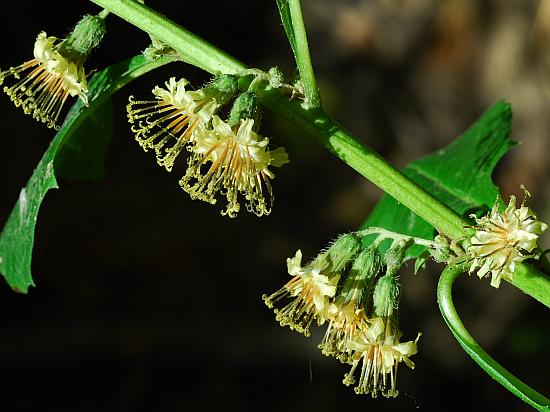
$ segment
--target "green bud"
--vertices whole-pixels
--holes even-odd
[[[369,247],[369,248],[361,250],[353,262],[341,291],[339,297],[343,304],[347,303],[359,291],[361,299],[364,297],[370,297],[375,278],[382,268],[382,263],[380,255],[377,248],[373,247]]]
[[[382,268],[381,258],[377,248],[368,248],[362,250],[357,256],[354,261],[349,272],[348,279],[352,282],[356,283],[370,280],[371,285],[376,276]]]
[[[229,127],[234,127],[238,125],[241,120],[250,119],[254,119],[254,125],[253,127],[254,131],[258,131],[261,118],[261,107],[258,102],[256,94],[252,92],[246,92],[239,95],[233,104],[228,121]]]
[[[277,67],[271,67],[268,72],[269,79],[269,83],[270,87],[275,88],[281,87],[284,83],[284,78],[283,74],[279,68]]]
[[[444,237],[440,235],[437,235],[434,240],[436,245],[435,249],[431,249],[430,252],[431,255],[438,263],[447,262],[451,255],[451,250],[449,245],[449,241]]]
[[[387,269],[386,273],[391,276],[395,275],[401,266],[405,257],[405,253],[411,242],[402,241],[394,242],[394,243],[386,253],[384,259]]]
[[[101,17],[90,15],[86,15],[78,22],[73,30],[67,38],[60,43],[59,48],[59,53],[69,60],[82,63],[86,60],[93,49],[99,45],[105,34],[106,30],[104,21]]]
[[[360,240],[353,234],[343,234],[331,245],[324,255],[332,271],[337,272],[341,272],[352,258],[354,258],[358,251],[360,250],[361,244]]]
[[[237,93],[238,89],[238,78],[233,75],[223,74],[214,78],[209,84],[205,86],[202,90],[207,98],[214,98],[218,104],[223,105],[229,102],[230,99]]]
[[[143,52],[144,57],[149,61],[155,60],[163,56],[170,55],[177,55],[174,49],[166,45],[154,37],[150,35],[151,41],[151,45],[146,48]]]
[[[399,304],[400,294],[400,288],[396,277],[390,274],[386,274],[380,278],[376,284],[373,296],[374,314],[377,317],[391,317],[397,309]]]

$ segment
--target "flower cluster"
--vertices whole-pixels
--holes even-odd
[[[88,106],[88,88],[85,71],[83,65],[91,50],[98,45],[104,35],[105,29],[103,20],[97,16],[85,16],[76,26],[72,33],[66,38],[61,40],[42,32],[38,34],[34,46],[34,58],[20,65],[0,72],[0,86],[5,80],[13,77],[17,81],[11,86],[4,86],[3,90],[7,94],[17,107],[22,107],[25,113],[31,115],[35,119],[46,124],[51,128],[59,129],[58,122],[63,107],[69,96],[78,96],[84,104]]]
[[[499,198],[495,203],[491,211],[485,216],[478,218],[474,215],[470,216],[476,220],[475,233],[471,240],[471,246],[467,249],[472,261],[469,272],[471,273],[477,270],[477,274],[479,278],[491,276],[491,286],[498,288],[501,282],[502,277],[511,277],[514,271],[516,263],[532,257],[533,252],[537,247],[538,236],[548,228],[547,224],[538,220],[536,214],[529,208],[524,205],[525,201],[517,209],[515,196],[511,196],[508,205],[505,210],[501,212]]]
[[[324,355],[334,357],[343,363],[351,365],[351,369],[344,377],[343,384],[348,385],[356,384],[355,392],[359,394],[370,394],[373,398],[380,394],[387,397],[397,397],[396,379],[398,365],[402,362],[414,369],[414,364],[409,358],[417,352],[418,337],[413,341],[401,342],[401,333],[398,326],[397,318],[400,290],[395,271],[396,255],[404,256],[402,252],[408,245],[398,245],[387,252],[392,258],[383,262],[376,246],[362,247],[360,239],[352,234],[346,234],[337,239],[327,250],[322,252],[311,262],[302,267],[301,252],[297,252],[295,257],[287,260],[288,272],[293,278],[279,290],[269,296],[264,295],[263,299],[269,308],[273,308],[280,323],[309,337],[311,325],[316,322],[318,326],[328,322],[328,326],[319,347]],[[279,304],[287,299],[286,307]],[[354,378],[357,370],[360,379]],[[385,274],[381,275],[385,266]]]
[[[234,217],[240,209],[239,195],[244,197],[247,210],[259,216],[270,214],[273,198],[270,181],[274,176],[269,167],[279,167],[288,162],[288,156],[283,148],[268,150],[269,139],[256,134],[257,119],[242,116],[232,117],[227,123],[216,114],[220,107],[227,103],[237,91],[237,77],[224,74],[205,87],[195,91],[186,90],[187,80],[171,78],[165,84],[165,88],[156,86],[153,90],[154,100],[136,100],[131,96],[127,106],[128,118],[137,141],[145,151],[151,149],[155,151],[158,164],[171,171],[177,158],[185,151],[190,151],[187,161],[188,167],[179,184],[192,197],[215,205],[218,193],[225,194],[227,205],[222,214]]]

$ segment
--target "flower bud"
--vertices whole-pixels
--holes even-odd
[[[361,243],[358,237],[353,234],[343,234],[330,246],[328,250],[318,256],[319,263],[323,266],[328,266],[332,272],[341,272],[352,258],[353,259],[361,247]]]
[[[375,278],[382,268],[382,263],[380,255],[377,248],[373,247],[361,250],[353,262],[343,286],[338,299],[343,304],[347,304],[350,300],[355,299],[358,306],[362,298],[370,298],[371,293]]]
[[[233,104],[228,121],[229,127],[235,127],[242,121],[249,119],[254,119],[254,132],[259,130],[261,115],[261,110],[256,94],[252,92],[245,92],[238,97]]]
[[[77,62],[84,62],[88,57],[92,50],[98,46],[105,35],[106,30],[104,20],[100,17],[92,15],[86,15],[78,22],[69,36],[60,43],[59,48],[59,53],[68,59]]]
[[[378,317],[387,318],[391,317],[398,308],[400,296],[400,288],[396,277],[388,273],[381,277],[376,284],[373,296],[374,312],[374,316]]]
[[[404,241],[395,241],[385,254],[384,259],[387,269],[386,273],[392,276],[395,275],[401,266],[405,257],[405,253],[407,249],[410,245],[410,242]]]

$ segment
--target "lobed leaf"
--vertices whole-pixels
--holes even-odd
[[[414,161],[405,167],[403,173],[435,197],[461,215],[492,207],[499,192],[492,180],[492,173],[499,160],[515,143],[509,139],[512,123],[512,113],[510,105],[505,102],[498,102],[488,110],[474,124],[452,143],[432,154]],[[427,239],[433,239],[435,230],[432,226],[388,195],[384,195],[367,218],[361,228],[373,226],[382,227],[393,231]],[[407,257],[411,258],[419,256],[426,248],[416,245],[408,250]],[[370,236],[363,241],[367,244],[371,243],[374,237]]]

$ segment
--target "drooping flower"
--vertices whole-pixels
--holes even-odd
[[[35,119],[47,124],[48,127],[58,129],[57,123],[64,104],[69,96],[78,96],[87,106],[88,102],[87,94],[88,88],[82,60],[72,58],[62,53],[59,46],[64,43],[52,36],[47,36],[45,32],[40,32],[37,37],[34,46],[34,58],[16,67],[0,72],[0,86],[8,77],[12,77],[18,81],[10,87],[4,86],[3,90],[11,99],[17,107],[21,106],[26,114],[32,115]]]
[[[348,344],[367,328],[368,322],[364,309],[370,307],[372,287],[375,279],[382,266],[381,257],[376,247],[370,247],[361,251],[355,258],[346,276],[343,286],[329,307],[328,314],[329,324],[323,339],[319,346],[324,355],[336,357],[342,362],[347,362],[351,353]]]
[[[263,294],[262,298],[270,309],[282,299],[289,298],[293,300],[281,309],[275,308],[276,320],[280,322],[281,326],[287,326],[309,337],[309,328],[315,319],[319,325],[325,322],[329,305],[329,298],[334,296],[339,278],[339,274],[323,274],[323,266],[321,260],[317,260],[303,267],[301,266],[302,252],[298,250],[294,258],[287,258],[287,267],[292,279],[276,292],[269,296]]]
[[[269,139],[258,135],[253,131],[254,119],[245,119],[233,128],[217,116],[213,116],[212,128],[200,128],[196,131],[194,145],[190,148],[192,154],[188,161],[187,171],[180,181],[180,185],[194,199],[199,199],[215,205],[218,192],[224,193],[228,204],[222,214],[234,217],[240,209],[238,197],[240,193],[244,198],[247,210],[259,216],[270,214],[273,198],[270,180],[275,177],[269,169],[270,166],[279,167],[288,162],[288,156],[284,148],[279,148],[272,151],[268,149]]]
[[[155,149],[158,163],[169,171],[173,168],[174,163],[185,147],[191,143],[197,130],[206,128],[217,109],[231,97],[237,88],[237,79],[233,76],[225,75],[219,77],[204,88],[194,91],[185,90],[189,82],[185,79],[176,80],[173,76],[165,84],[165,88],[156,86],[152,92],[156,99],[150,100],[135,100],[131,95],[127,107],[128,118],[137,141],[144,150]]]
[[[522,203],[521,208],[516,208],[516,197],[511,195],[509,203],[504,211],[500,212],[498,198],[491,211],[487,215],[480,218],[470,215],[476,220],[475,233],[471,240],[471,245],[468,249],[468,253],[473,260],[469,272],[471,273],[477,270],[478,277],[491,276],[491,286],[498,288],[503,276],[512,276],[516,263],[527,259],[537,247],[538,236],[547,229],[547,224],[537,220],[536,214]]]
[[[351,260],[357,253],[360,247],[360,241],[354,234],[344,234],[339,237],[328,249],[320,253],[314,260],[302,267],[301,263],[302,257],[301,250],[297,251],[295,257],[286,259],[288,272],[293,278],[281,288],[269,296],[264,294],[262,298],[268,307],[272,308],[282,300],[292,299],[287,305],[281,308],[275,308],[276,319],[283,326],[287,326],[309,337],[309,328],[315,319],[320,326],[329,316],[329,309],[330,299],[335,296],[338,283],[341,274]]]
[[[417,353],[417,344],[420,333],[414,341],[400,342],[401,334],[390,318],[385,319],[379,317],[369,320],[369,327],[361,331],[348,345],[348,349],[352,351],[348,362],[352,365],[350,372],[345,374],[343,383],[348,386],[356,383],[355,371],[360,368],[359,379],[354,389],[357,394],[369,394],[376,398],[379,392],[386,397],[396,397],[398,393],[396,382],[399,363],[404,362],[409,368],[414,369],[414,363],[410,360],[411,356]]]

